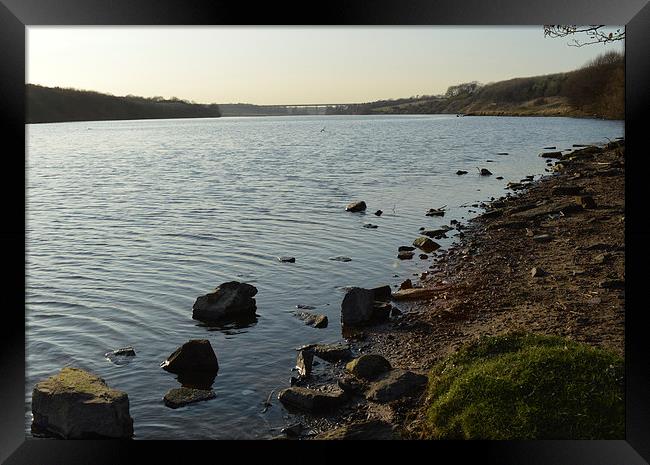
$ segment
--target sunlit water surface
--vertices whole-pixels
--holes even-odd
[[[545,163],[537,154],[547,145],[565,149],[576,143],[603,143],[623,135],[623,122],[564,118],[461,117],[436,115],[389,117],[362,116],[235,118],[66,123],[27,125],[27,153],[26,435],[31,424],[31,391],[35,383],[69,365],[90,370],[129,395],[136,438],[207,439],[272,437],[291,418],[277,401],[263,414],[263,403],[271,392],[288,386],[298,346],[308,343],[341,341],[340,306],[345,286],[395,285],[408,276],[427,269],[432,260],[401,261],[396,258],[397,246],[411,244],[421,227],[435,227],[477,214],[459,206],[504,195],[506,184],[531,174],[544,175]],[[179,385],[175,377],[158,366],[178,346],[192,338],[209,338],[221,365],[214,386],[216,399],[172,410],[161,402],[166,391]],[[256,285],[258,322],[248,327],[207,329],[190,317],[195,298],[232,279]],[[314,306],[331,321],[327,329],[310,328],[292,314],[298,304]],[[129,364],[117,365],[103,357],[106,351],[132,344],[138,354]],[[367,214],[344,212],[346,203],[358,199],[368,202]],[[425,210],[446,205],[445,217],[424,217]],[[476,167],[487,167],[495,174],[490,177],[479,177]],[[296,256],[296,263],[279,263],[276,256]],[[351,262],[331,261],[334,256],[350,256]],[[455,240],[453,235],[438,242],[447,247]],[[378,225],[377,229],[364,229],[365,222]],[[458,169],[470,171],[466,176],[455,175]],[[371,213],[378,209],[385,211],[380,218]]]

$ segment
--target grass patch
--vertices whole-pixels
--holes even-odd
[[[611,352],[557,337],[515,333],[502,336],[482,338],[436,365],[430,374],[426,411],[422,436],[433,439],[624,439],[624,365],[621,357]]]

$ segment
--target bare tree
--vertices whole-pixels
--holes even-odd
[[[587,45],[601,43],[605,44],[625,39],[625,30],[618,29],[614,32],[607,32],[602,29],[607,26],[601,25],[590,25],[586,26],[568,25],[544,25],[544,37],[559,38],[573,36],[578,33],[586,37],[586,41],[581,41],[573,37],[572,43],[568,43],[569,46],[581,47]]]

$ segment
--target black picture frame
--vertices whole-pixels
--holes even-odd
[[[232,452],[240,453],[248,448],[240,444],[220,445],[191,441],[171,442],[151,441],[76,441],[34,440],[24,436],[25,411],[25,219],[25,27],[32,25],[271,25],[499,25],[602,24],[626,26],[626,223],[626,319],[625,323],[626,399],[626,439],[618,441],[428,441],[408,443],[408,459],[509,464],[647,464],[650,459],[650,370],[643,318],[648,310],[642,289],[650,236],[650,228],[644,220],[644,208],[648,195],[645,165],[648,155],[644,142],[644,114],[649,107],[648,89],[650,82],[650,7],[647,0],[520,1],[516,0],[370,1],[347,2],[340,0],[312,4],[293,2],[254,4],[199,0],[0,0],[0,116],[5,135],[4,178],[0,183],[5,212],[0,230],[5,272],[2,283],[3,323],[0,328],[0,460],[7,464],[130,463],[139,452],[138,462],[177,462],[198,461],[197,449],[217,459],[226,447]],[[342,443],[304,442],[268,441],[254,445],[256,450],[282,449],[282,454],[296,450],[298,459],[309,453],[309,460],[341,452]],[[348,446],[348,451],[382,453],[390,448],[400,453],[403,444],[375,443],[370,446]],[[283,460],[296,459],[285,455]]]

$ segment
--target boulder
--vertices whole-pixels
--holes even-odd
[[[480,171],[480,175],[483,176],[489,176],[493,174],[489,171],[489,170],[485,168],[481,168]]]
[[[358,212],[365,211],[367,207],[365,201],[356,201],[347,205],[346,210],[347,211],[354,212]]]
[[[32,432],[37,435],[49,435],[69,439],[108,438],[130,438],[133,434],[133,421],[129,412],[129,399],[126,393],[109,387],[103,379],[93,374],[78,368],[65,367],[58,374],[36,384],[32,394]]]
[[[341,321],[344,326],[348,327],[361,326],[377,321],[382,320],[386,318],[383,306],[379,302],[390,300],[391,292],[389,285],[373,289],[366,289],[355,287],[349,289],[343,299],[341,306]]]
[[[319,434],[313,437],[316,440],[397,440],[401,439],[394,427],[388,423],[376,420],[366,421],[343,426]]]
[[[365,394],[366,399],[376,402],[382,403],[389,402],[399,399],[405,396],[414,394],[421,390],[427,383],[427,378],[425,375],[417,374],[413,372],[400,369],[392,369],[370,385]]]
[[[365,354],[351,361],[346,365],[346,369],[354,375],[359,378],[367,380],[371,380],[388,371],[392,368],[389,362],[383,356],[376,354]]]
[[[199,340],[190,340],[177,349],[164,361],[159,365],[166,371],[177,374],[193,374],[209,376],[210,375],[216,375],[219,367],[216,355],[210,343],[207,339],[201,339]]]
[[[322,391],[301,387],[293,386],[279,392],[278,397],[279,401],[287,408],[308,412],[324,412],[333,410],[343,404],[347,398],[346,393],[337,387],[333,390],[329,391]]]
[[[458,175],[463,175],[468,173],[468,172],[463,170],[459,170],[455,173]]]
[[[258,291],[255,287],[249,284],[233,281],[221,284],[214,292],[197,298],[193,306],[193,319],[204,321],[216,321],[226,319],[234,319],[240,317],[250,317],[255,315],[256,305],[254,297]]]
[[[427,237],[419,237],[413,241],[413,245],[419,248],[425,252],[428,253],[432,252],[440,248],[440,245],[435,242]]]
[[[215,398],[216,394],[211,390],[204,390],[185,387],[175,388],[168,391],[163,398],[165,405],[171,408],[178,408],[190,404]]]
[[[406,280],[402,282],[398,290],[411,289],[413,288],[412,282],[410,279],[406,279]]]
[[[383,211],[381,210],[377,210],[374,214],[377,216],[381,216],[383,213]]]

